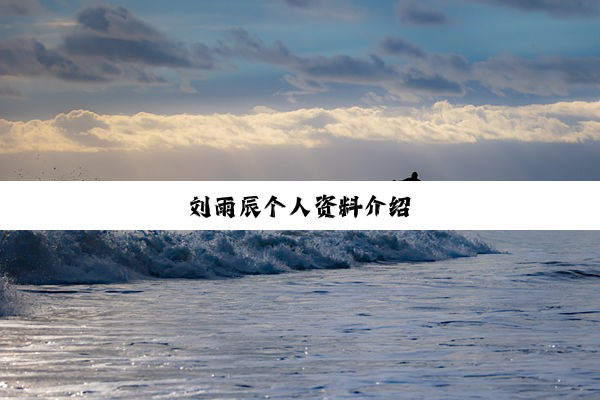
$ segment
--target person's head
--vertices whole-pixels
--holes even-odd
[[[416,171],[412,173],[411,178],[416,179],[418,178],[418,174]]]

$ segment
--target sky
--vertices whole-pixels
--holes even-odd
[[[271,0],[167,1],[135,0],[108,1],[76,0],[0,0],[0,180],[388,180],[404,178],[416,169],[424,180],[600,180],[600,51],[600,0]]]

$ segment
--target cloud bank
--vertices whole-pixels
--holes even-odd
[[[509,55],[493,56],[485,60],[472,62],[462,55],[427,52],[417,45],[397,37],[387,37],[380,41],[376,53],[365,56],[354,56],[343,54],[328,56],[302,56],[295,54],[279,41],[269,45],[242,28],[231,31],[229,40],[221,45],[219,52],[226,58],[239,58],[288,68],[296,76],[286,76],[286,81],[300,91],[291,93],[319,93],[328,91],[330,84],[357,85],[381,89],[401,100],[412,102],[425,98],[444,96],[460,97],[464,95],[470,82],[487,88],[497,95],[504,96],[509,92],[543,96],[556,95],[563,96],[578,90],[600,89],[600,76],[597,72],[600,66],[600,57],[567,57],[563,56],[541,57],[532,59]]]
[[[212,47],[202,43],[185,43],[170,37],[151,24],[139,18],[126,8],[118,6],[94,5],[83,8],[75,16],[74,25],[62,29],[56,46],[48,46],[36,38],[20,36],[0,40],[0,77],[52,79],[83,85],[87,89],[121,83],[149,86],[169,84],[168,75],[179,77],[181,92],[196,92],[191,82],[211,71],[228,69],[232,74],[237,61],[267,64],[284,69],[283,78],[291,87],[285,94],[292,101],[295,95],[324,93],[337,85],[365,87],[367,91],[385,91],[388,99],[416,102],[425,99],[464,96],[469,89],[480,91],[485,88],[495,95],[503,96],[513,93],[538,96],[567,95],[575,92],[600,88],[600,57],[582,57],[552,56],[529,58],[507,55],[492,56],[478,61],[469,60],[461,54],[427,52],[416,44],[397,37],[383,37],[373,52],[364,54],[298,54],[279,41],[269,43],[242,28],[233,29]],[[594,15],[600,1],[580,0],[569,2],[546,0],[515,2],[507,0],[468,0],[483,3],[563,15],[579,14]],[[445,23],[445,17],[437,11],[412,1],[397,2],[398,17],[406,23],[414,25],[437,25]],[[28,14],[35,9],[36,1],[16,2],[12,0],[0,0],[0,8],[12,13]],[[323,6],[324,1],[284,0],[293,9],[313,9]],[[0,96],[20,97],[19,91],[0,82]]]
[[[116,115],[100,115],[86,110],[76,110],[45,121],[37,120],[17,122],[0,119],[0,153],[45,152],[93,152],[114,150],[129,151],[141,151],[159,149],[186,149],[204,146],[220,149],[237,149],[258,146],[275,146],[326,147],[333,141],[340,139],[371,141],[439,143],[470,143],[486,141],[506,141],[574,143],[600,140],[600,101],[594,102],[563,102],[545,105],[531,105],[518,107],[502,106],[460,106],[441,101],[427,108],[407,108],[398,110],[358,107],[330,109],[317,108],[280,112],[264,107],[257,107],[254,114],[242,115],[223,114],[201,115],[162,115],[141,113],[130,116]]]

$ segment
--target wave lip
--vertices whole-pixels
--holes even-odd
[[[17,284],[64,284],[125,282],[136,279],[163,278],[205,279],[279,273],[295,270],[349,268],[365,263],[382,262],[409,262],[432,261],[497,252],[491,246],[478,239],[468,238],[460,233],[443,231],[195,231],[191,232],[101,231],[12,231],[0,233],[0,270]]]

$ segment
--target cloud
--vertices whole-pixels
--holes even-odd
[[[492,57],[487,60],[473,64],[474,72],[474,78],[486,86],[492,89],[496,94],[503,95],[505,90],[513,90],[519,93],[539,95],[566,95],[575,89],[600,88],[600,58],[596,57],[581,58],[551,57],[536,59],[526,59],[509,55]]]
[[[407,57],[411,61],[410,68],[418,73],[425,73],[429,78],[424,84],[434,86],[434,92],[441,91],[445,85],[450,93],[455,89],[457,94],[461,94],[455,84],[466,85],[470,82],[475,82],[493,91],[496,95],[505,96],[507,91],[531,95],[545,96],[556,95],[568,95],[574,91],[600,87],[600,57],[543,57],[531,59],[509,55],[493,56],[483,61],[471,63],[464,56],[453,54],[428,53],[416,45],[397,38],[387,37],[379,43],[379,52],[390,55]],[[403,86],[408,90],[412,89],[408,79]],[[444,81],[436,82],[433,76],[437,76]]]
[[[382,52],[386,54],[405,56],[412,58],[425,59],[427,56],[426,52],[425,52],[418,46],[398,38],[388,37],[381,41],[379,47]]]
[[[68,81],[89,82],[103,82],[109,80],[99,72],[99,70],[93,71],[93,68],[87,68],[82,64],[78,63],[59,51],[47,49],[45,45],[35,39],[17,38],[0,41],[0,76],[24,76],[28,77],[41,76],[49,76]]]
[[[370,88],[379,87],[396,98],[406,101],[417,101],[423,98],[432,98],[442,96],[464,96],[467,85],[473,82],[490,89],[496,94],[502,96],[508,91],[542,96],[555,95],[567,95],[575,91],[600,86],[600,59],[593,57],[580,58],[566,57],[551,57],[531,59],[508,55],[491,57],[486,60],[472,63],[460,54],[429,53],[417,45],[399,38],[389,37],[383,39],[378,46],[379,55],[401,56],[409,61],[404,63],[394,63],[375,54],[361,57],[339,54],[328,56],[300,56],[293,53],[280,41],[267,45],[258,37],[240,28],[232,31],[229,40],[221,44],[219,52],[222,57],[239,58],[285,67],[294,72],[296,76],[286,75],[284,80],[299,90],[284,93],[292,102],[296,95],[326,92],[333,83],[365,86]]]
[[[50,49],[36,39],[22,38],[14,38],[0,42],[0,76],[27,77],[50,77],[70,82],[90,84],[107,83],[119,81],[126,81],[147,84],[165,84],[166,80],[141,66],[134,64],[118,64],[100,60],[92,60],[80,57],[74,57],[58,49]]]
[[[594,102],[563,102],[546,105],[533,105],[517,107],[497,106],[452,105],[447,102],[439,102],[430,107],[394,110],[382,108],[365,108],[359,107],[328,109],[313,108],[282,112],[259,106],[249,115],[216,114],[210,115],[161,115],[141,113],[130,116],[118,115],[101,115],[83,109],[59,115],[50,120],[40,121],[14,122],[0,119],[0,153],[18,153],[32,151],[92,152],[113,150],[132,151],[146,151],[160,149],[189,149],[201,146],[222,149],[234,149],[270,146],[326,147],[338,140],[437,143],[471,143],[483,141],[506,141],[574,143],[600,140],[600,101]]]
[[[131,12],[127,9],[119,6],[115,7],[104,5],[92,6],[79,11],[76,15],[76,19],[82,28],[111,36],[145,39],[160,39],[164,36],[155,29],[143,21],[133,16]]]
[[[202,43],[197,43],[191,46],[172,40],[147,23],[137,18],[128,10],[122,7],[100,6],[94,6],[83,9],[76,14],[76,26],[65,29],[59,45],[53,48],[49,48],[35,38],[11,38],[0,42],[0,76],[33,77],[50,77],[66,81],[90,84],[118,82],[128,82],[146,85],[165,84],[167,80],[156,73],[157,68],[170,68],[183,75],[212,70],[218,68],[217,52]],[[184,89],[190,92],[193,88],[188,82]]]
[[[174,79],[181,91],[188,93],[196,93],[191,80],[200,78],[203,73],[224,68],[236,59],[241,59],[274,65],[286,69],[283,79],[294,88],[282,94],[293,102],[300,95],[324,93],[337,84],[363,86],[366,93],[384,89],[384,97],[414,102],[426,98],[445,96],[463,96],[471,84],[488,88],[497,95],[505,95],[508,91],[543,96],[568,94],[600,85],[599,59],[592,57],[583,58],[553,57],[530,59],[513,56],[496,56],[474,63],[459,54],[430,53],[420,47],[401,38],[387,37],[382,40],[373,54],[357,55],[340,54],[322,55],[300,55],[293,52],[279,41],[267,44],[258,37],[241,28],[232,30],[229,35],[213,47],[201,43],[187,44],[171,38],[124,7],[93,5],[80,10],[75,17],[75,25],[63,27],[58,45],[51,47],[34,38],[11,38],[0,41],[0,76],[51,78],[83,85],[87,88],[115,83],[127,83],[141,85],[164,85],[170,82],[162,75],[166,69],[178,76]],[[318,8],[323,2],[314,0],[309,2],[291,2],[294,8]],[[398,10],[414,9],[425,10],[424,6],[409,2],[399,2]],[[0,95],[12,95],[5,88]]]
[[[228,57],[240,57],[252,60],[278,65],[290,65],[298,61],[300,57],[293,56],[289,50],[280,42],[276,42],[270,46],[265,45],[263,41],[256,35],[253,35],[241,28],[233,29],[229,32],[229,37],[226,43],[222,43],[218,50],[221,55]]]
[[[286,4],[287,4],[294,7],[305,8],[309,6],[313,3],[313,0],[284,0]]]
[[[199,44],[191,49],[183,43],[172,40],[147,23],[135,17],[130,11],[123,7],[103,6],[88,7],[76,14],[77,27],[69,31],[63,38],[63,47],[68,54],[97,59],[112,63],[131,63],[153,67],[188,68],[207,70],[214,69],[216,61],[212,53],[205,45]]]
[[[358,19],[365,15],[363,11],[357,8],[348,0],[276,0],[276,1],[284,4],[295,12],[299,14],[307,15],[311,17],[322,18],[334,20],[353,21]]]
[[[4,85],[0,83],[0,96],[3,96],[17,98],[22,99],[23,97],[22,93],[20,91],[15,89],[10,86],[6,85]]]
[[[544,12],[554,17],[560,18],[579,17],[592,18],[600,14],[600,0],[462,0],[466,2],[485,4],[489,5],[515,9],[527,12]],[[448,22],[446,16],[440,11],[432,7],[423,5],[413,0],[400,0],[397,2],[396,15],[400,22],[410,25],[418,26],[421,25],[440,25]]]
[[[523,11],[532,12],[545,12],[553,16],[562,18],[578,16],[579,17],[593,17],[598,15],[600,11],[600,1],[598,0],[511,0],[473,0],[481,3],[519,9]]]
[[[240,57],[254,61],[267,63],[286,67],[297,73],[295,77],[287,76],[286,81],[301,90],[299,94],[308,93],[316,93],[327,90],[327,83],[338,83],[380,87],[406,100],[414,101],[421,97],[429,97],[439,95],[461,95],[465,92],[462,84],[451,79],[438,72],[432,70],[415,68],[410,66],[387,64],[382,58],[373,54],[363,57],[359,57],[342,54],[338,54],[331,56],[299,56],[292,53],[286,46],[279,42],[268,46],[259,38],[242,29],[237,29],[231,32],[230,41],[222,45],[221,53],[228,57]],[[418,48],[414,46],[413,51]]]
[[[0,0],[0,16],[19,15],[32,15],[40,12],[43,8],[37,0]]]
[[[434,8],[426,6],[411,0],[402,0],[397,3],[396,12],[396,16],[401,23],[414,26],[435,26],[447,23],[447,18],[442,12],[437,10]]]
[[[100,116],[89,111],[81,110],[76,110],[66,114],[60,114],[53,119],[53,126],[60,129],[69,140],[73,140],[89,148],[95,148],[110,147],[113,145],[113,141],[101,138],[91,133],[94,128],[103,129],[108,129],[111,127],[102,120]]]
[[[263,113],[269,114],[273,114],[277,112],[276,110],[267,106],[262,105],[258,105],[253,108],[253,111],[258,114]]]

